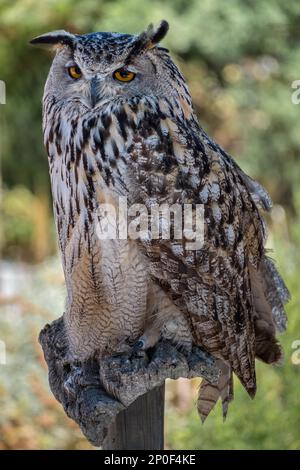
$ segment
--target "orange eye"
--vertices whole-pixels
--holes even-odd
[[[115,79],[122,82],[129,82],[133,80],[135,78],[136,74],[130,71],[125,68],[120,68],[114,72],[113,77]]]
[[[74,79],[78,79],[82,77],[82,73],[80,69],[77,65],[72,66],[68,67],[68,72],[70,77]]]

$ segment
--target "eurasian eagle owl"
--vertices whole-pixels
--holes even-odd
[[[218,386],[202,382],[198,405],[203,420],[220,396],[222,400],[224,415],[233,396],[232,373],[236,374],[250,395],[254,396],[256,388],[255,357],[269,363],[277,363],[283,355],[275,337],[275,329],[284,330],[286,320],[283,305],[288,299],[288,292],[273,263],[265,254],[265,228],[259,210],[270,210],[271,202],[265,190],[242,171],[232,158],[209,137],[198,123],[186,82],[166,49],[158,45],[168,31],[168,23],[163,20],[156,29],[152,25],[138,36],[104,32],[80,35],[57,31],[37,37],[31,43],[54,46],[56,53],[46,84],[43,101],[43,121],[44,139],[49,159],[55,218],[67,289],[66,311],[64,317],[70,349],[76,358],[83,360],[96,353],[102,355],[116,353],[132,346],[143,349],[151,347],[161,338],[167,338],[188,353],[194,343],[215,356],[222,371]],[[203,240],[201,246],[192,249],[188,234],[184,230],[182,237],[152,237],[150,230],[139,237],[100,237],[98,229],[106,216],[101,209],[103,205],[118,210],[122,198],[129,206],[137,205],[150,212],[155,207],[203,207]],[[166,222],[160,213],[159,228]],[[195,215],[191,219],[194,228]]]

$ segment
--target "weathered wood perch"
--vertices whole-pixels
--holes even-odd
[[[124,355],[102,358],[99,362],[97,358],[82,363],[71,361],[65,334],[63,318],[61,317],[50,325],[46,325],[40,333],[39,341],[42,346],[49,371],[49,381],[51,390],[55,397],[62,405],[67,415],[77,423],[88,440],[95,446],[101,446],[107,435],[109,443],[115,441],[112,435],[118,413],[130,407],[139,397],[154,389],[158,390],[151,392],[153,396],[161,394],[162,386],[167,378],[176,379],[180,377],[190,378],[197,377],[203,377],[213,383],[218,381],[219,371],[214,363],[214,359],[199,348],[194,347],[188,358],[167,341],[160,341],[149,353],[136,356]],[[124,413],[117,421],[121,428],[124,423]],[[139,405],[138,400],[134,406],[136,414]]]

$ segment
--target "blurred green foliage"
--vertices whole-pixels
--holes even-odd
[[[226,150],[233,154],[245,171],[265,185],[277,204],[269,221],[271,229],[271,244],[275,249],[276,257],[293,295],[288,311],[290,320],[288,332],[282,336],[286,355],[285,367],[274,368],[258,364],[259,388],[257,398],[251,403],[240,385],[236,386],[236,398],[231,407],[227,422],[223,425],[219,409],[209,417],[205,426],[201,426],[195,410],[182,412],[168,400],[167,415],[167,445],[171,448],[261,448],[300,449],[300,404],[299,381],[300,366],[291,364],[292,342],[300,337],[299,294],[300,192],[300,157],[299,106],[291,104],[292,82],[300,77],[300,4],[298,0],[233,0],[226,2],[219,0],[88,0],[82,2],[72,0],[0,0],[0,79],[7,83],[7,105],[0,105],[0,151],[2,175],[0,245],[4,257],[39,262],[55,252],[55,239],[51,215],[51,204],[47,160],[43,148],[41,128],[41,100],[44,84],[51,61],[51,53],[34,49],[27,44],[32,37],[51,30],[64,29],[79,33],[108,30],[137,33],[149,23],[167,19],[170,24],[170,32],[164,41],[186,77],[201,124]],[[52,290],[55,276],[50,275],[47,265],[42,265],[33,277],[32,286],[25,286],[21,296],[0,298],[0,338],[7,342],[9,362],[0,368],[0,448],[78,448],[89,447],[75,426],[65,417],[47,389],[46,371],[36,340],[38,332],[43,323],[51,320],[51,312],[59,316],[63,307],[59,286]],[[176,395],[174,383],[168,383],[169,396]],[[48,312],[43,311],[42,305],[48,305]]]

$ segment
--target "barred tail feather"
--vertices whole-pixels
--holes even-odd
[[[223,416],[224,420],[226,419],[228,408],[229,403],[233,400],[233,376],[230,367],[220,360],[218,360],[216,365],[220,368],[221,372],[218,384],[214,385],[210,383],[204,379],[201,383],[198,398],[197,406],[200,417],[203,423],[209,414],[216,404],[220,397],[222,402]]]

